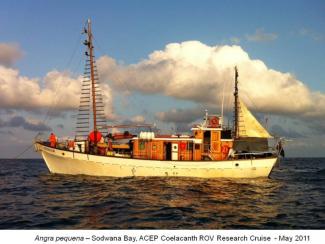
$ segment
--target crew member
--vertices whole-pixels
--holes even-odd
[[[55,148],[56,147],[57,139],[54,133],[51,133],[49,137],[50,145],[51,147]]]

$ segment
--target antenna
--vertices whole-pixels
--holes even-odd
[[[208,109],[205,109],[205,117],[204,126],[207,127],[208,125]]]
[[[268,125],[269,119],[267,115],[266,115],[264,119],[265,119],[265,129],[268,130]]]

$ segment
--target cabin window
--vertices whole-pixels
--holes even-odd
[[[140,141],[139,146],[139,150],[144,150],[145,148],[145,142],[144,141]]]
[[[155,144],[152,145],[152,150],[155,151],[156,151],[157,147],[157,145]]]
[[[195,150],[200,150],[200,144],[195,144]]]
[[[191,151],[193,150],[193,143],[188,143],[188,150]]]
[[[231,130],[222,130],[221,133],[221,139],[232,139],[232,135]]]
[[[211,137],[211,131],[205,131],[204,134],[204,152],[207,153],[208,153],[210,149]]]

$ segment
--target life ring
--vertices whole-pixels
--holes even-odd
[[[181,141],[180,146],[181,151],[185,151],[186,149],[186,143],[182,142]]]
[[[102,134],[98,131],[92,131],[88,136],[89,141],[92,142],[96,143],[99,142],[102,137]]]
[[[213,117],[215,118],[213,118],[210,120],[210,124],[213,126],[217,126],[219,123],[217,119],[218,118]]]
[[[68,148],[74,148],[75,146],[75,142],[73,140],[69,140],[68,143]]]

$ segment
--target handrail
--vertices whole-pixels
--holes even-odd
[[[264,151],[262,152],[254,152],[240,153],[236,153],[233,155],[262,155],[268,153],[275,153],[275,151]]]

